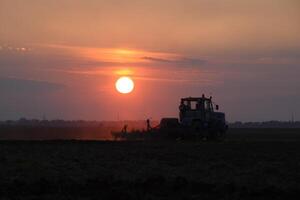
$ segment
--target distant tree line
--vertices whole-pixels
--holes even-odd
[[[47,120],[31,119],[21,118],[18,120],[12,120],[0,121],[0,127],[3,126],[14,126],[35,127],[121,127],[125,125],[137,127],[145,127],[147,121],[143,120],[134,120],[114,121],[96,121],[76,120],[59,120],[61,119],[53,120]],[[153,125],[158,123],[156,121],[152,121]]]
[[[300,128],[300,121],[273,121],[255,122],[244,122],[236,121],[238,122],[229,123],[229,128]]]
[[[120,131],[126,125],[128,131],[146,129],[146,120],[128,121],[93,121],[75,120],[71,121],[65,120],[42,120],[22,118],[18,120],[14,120],[0,121],[0,140],[42,140],[65,139],[96,140],[101,139],[111,139],[111,131]],[[300,122],[266,121],[268,122],[234,122],[228,124],[230,129],[243,128],[251,129],[252,128],[300,128]],[[160,122],[157,121],[151,121],[151,126],[154,127]]]
[[[80,127],[98,127],[108,128],[106,127],[122,128],[125,124],[129,127],[136,128],[143,128],[147,125],[145,120],[136,120],[114,121],[96,121],[74,120],[59,120],[61,119],[53,120],[47,120],[31,119],[21,118],[18,120],[12,120],[0,121],[0,127],[7,126],[12,126],[35,127],[75,127],[73,128]],[[274,121],[254,122],[243,122],[239,121],[233,122],[228,123],[230,128],[300,128],[300,121],[278,121],[272,120]],[[154,120],[150,122],[155,127],[160,121]]]

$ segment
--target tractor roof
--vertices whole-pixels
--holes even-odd
[[[211,100],[212,97],[206,98],[203,94],[202,97],[191,97],[181,98],[182,101],[192,101],[207,100]]]

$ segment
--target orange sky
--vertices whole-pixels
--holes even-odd
[[[39,118],[45,114],[49,118],[102,120],[158,118],[165,116],[177,116],[180,97],[189,96],[212,95],[231,121],[240,120],[289,120],[292,112],[300,114],[300,82],[298,76],[300,72],[300,4],[298,0],[185,0],[160,1],[156,0],[135,1],[67,0],[38,1],[34,0],[0,0],[0,88],[2,96],[0,103],[0,120],[15,119],[20,117]],[[126,96],[116,92],[114,85],[116,78],[126,74],[134,79],[135,85],[134,91]]]

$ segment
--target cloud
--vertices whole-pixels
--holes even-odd
[[[3,44],[5,45],[0,45],[0,52],[27,52],[32,50],[31,48],[22,46],[18,46],[18,47],[11,45]]]
[[[55,91],[64,88],[65,86],[61,84],[53,83],[45,81],[32,80],[16,78],[12,77],[0,77],[0,90],[2,94],[5,93],[18,93],[22,92],[29,93],[46,93]]]
[[[192,58],[188,55],[165,52],[149,51],[138,49],[114,48],[100,48],[80,46],[75,46],[52,44],[48,44],[46,45],[40,45],[44,51],[53,52],[57,53],[56,57],[64,56],[66,61],[67,60],[78,66],[95,66],[99,67],[128,66],[141,66],[154,67],[158,65],[158,63],[160,67],[166,66],[167,67],[179,67],[200,66],[207,63],[208,61],[204,59],[198,58]]]
[[[162,82],[167,83],[181,84],[200,85],[198,84],[206,85],[210,85],[217,84],[213,81],[208,79],[197,79],[179,78],[159,78],[148,76],[133,76],[134,79],[146,81]]]
[[[160,58],[150,57],[144,56],[146,57],[142,57],[142,59],[156,62],[173,62],[170,60]]]
[[[185,57],[172,60],[168,59],[159,58],[155,57],[154,57],[145,56],[140,59],[156,62],[168,63],[172,64],[181,65],[184,65],[197,66],[205,64],[207,61],[202,59],[192,58],[187,58]]]

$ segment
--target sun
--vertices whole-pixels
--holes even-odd
[[[115,86],[118,92],[123,93],[121,94],[126,94],[132,92],[134,88],[134,84],[133,80],[130,77],[124,76],[122,77],[121,77],[116,81]]]

